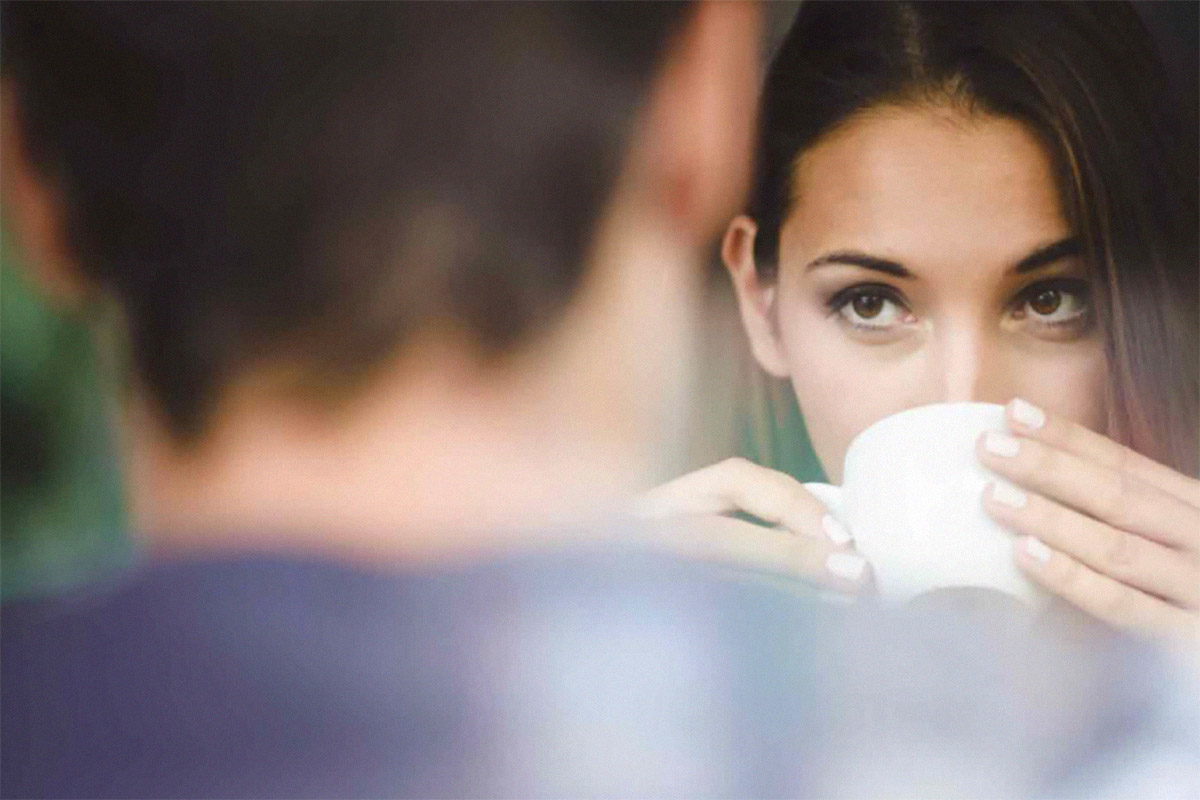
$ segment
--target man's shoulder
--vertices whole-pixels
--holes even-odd
[[[1105,740],[1113,758],[1172,734],[1159,697],[1163,673],[1145,651],[1118,639],[1095,646],[1017,634],[949,615],[891,614],[818,605],[777,580],[633,547],[605,546],[519,555],[437,570],[372,569],[316,560],[252,557],[154,565],[69,597],[9,605],[1,613],[3,659],[0,734],[4,795],[297,795],[856,794],[882,796],[947,788],[950,774],[957,794],[1022,795],[1038,787],[1076,788],[1061,776],[1087,775]]]
[[[300,656],[286,651],[300,643],[307,658],[318,658],[327,642],[333,656],[343,653],[342,646],[359,638],[377,648],[392,639],[410,644],[423,637],[447,640],[459,624],[479,628],[493,624],[519,631],[524,617],[546,623],[558,610],[575,619],[581,610],[633,624],[652,624],[719,606],[787,605],[792,600],[779,584],[643,548],[619,546],[570,547],[418,569],[388,564],[360,564],[315,558],[262,554],[183,559],[141,564],[71,591],[5,603],[0,618],[6,663],[5,678],[21,674],[18,667],[28,659],[45,658],[63,666],[75,656],[94,665],[106,658],[124,661],[129,672],[150,664],[130,661],[127,655],[149,646],[162,652],[157,662],[179,653],[194,655],[232,650]]]
[[[703,666],[731,635],[742,635],[772,602],[787,603],[785,594],[703,565],[637,549],[582,548],[423,571],[363,567],[317,560],[260,556],[152,564],[66,596],[8,604],[0,613],[3,655],[0,738],[5,766],[2,794],[109,795],[232,794],[357,795],[488,793],[524,784],[489,765],[496,758],[517,765],[551,751],[544,734],[586,736],[579,724],[625,731],[686,730],[685,720],[661,720],[664,703],[677,704],[676,717],[722,680]],[[563,762],[600,769],[600,762],[581,752]],[[688,759],[661,765],[672,773],[694,766]],[[704,750],[679,743],[681,754]],[[632,759],[632,741],[618,749]]]

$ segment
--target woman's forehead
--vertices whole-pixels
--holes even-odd
[[[1053,163],[1038,137],[1025,125],[1012,119],[921,107],[887,107],[859,115],[818,142],[798,159],[793,172],[793,205],[781,232],[781,261],[790,262],[828,250],[853,248],[911,265],[915,272],[944,265],[959,271],[965,263],[998,270],[1013,264],[1038,247],[1071,234],[1056,186]]]

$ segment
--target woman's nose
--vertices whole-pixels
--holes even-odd
[[[935,375],[930,382],[938,393],[940,402],[985,402],[1004,403],[1009,399],[1006,387],[1009,382],[1003,356],[994,336],[979,330],[959,328],[945,332],[946,336],[940,341],[934,367]]]

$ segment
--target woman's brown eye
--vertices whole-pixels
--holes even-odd
[[[1048,316],[1054,313],[1060,307],[1062,300],[1062,293],[1057,290],[1046,290],[1038,294],[1030,301],[1029,306],[1037,315]]]
[[[882,310],[884,302],[884,298],[877,294],[860,294],[853,298],[852,305],[854,312],[860,317],[864,319],[870,319],[878,316]]]
[[[902,300],[888,287],[865,284],[861,284],[846,288],[834,294],[826,303],[831,315],[836,315],[840,322],[859,332],[865,331],[874,334],[897,331],[912,318]]]

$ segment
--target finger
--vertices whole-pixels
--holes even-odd
[[[1063,552],[1052,549],[1035,537],[1025,536],[1016,541],[1016,559],[1018,564],[1035,582],[1093,616],[1115,627],[1157,637],[1178,638],[1195,636],[1200,630],[1195,614],[1176,607],[1097,572]]]
[[[1121,582],[1190,608],[1200,607],[1200,559],[1098,521],[1045,497],[1003,484],[992,484],[984,494],[984,508],[997,520],[1014,531],[1037,537],[1053,548],[1078,560],[1090,568]]]
[[[1011,481],[1125,531],[1132,532],[1166,545],[1195,552],[1200,549],[1200,510],[1174,496],[1123,472],[1077,456],[1035,439],[996,432],[982,434],[977,444],[977,454],[986,466]]]
[[[848,594],[858,594],[868,589],[872,579],[869,564],[859,555],[819,538],[798,535],[730,518],[710,517],[679,517],[669,525],[658,527],[649,534],[657,545],[687,558],[732,566],[784,577],[800,578],[817,586]]]
[[[1021,399],[1014,399],[1005,407],[1005,421],[1014,432],[1043,442],[1087,460],[1096,462],[1111,469],[1125,471],[1142,481],[1172,495],[1195,507],[1200,507],[1200,481],[1176,471],[1077,423],[1052,414],[1048,414],[1038,407]]]
[[[842,547],[851,542],[850,533],[828,513],[826,508],[795,479],[781,472],[758,465],[741,458],[733,458],[683,476],[647,493],[638,507],[638,513],[647,518],[663,518],[685,514],[710,515],[738,512],[748,513],[771,524],[781,526],[793,532],[826,539]]]

